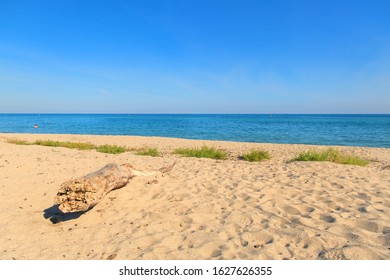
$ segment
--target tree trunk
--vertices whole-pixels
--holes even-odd
[[[65,182],[61,185],[55,198],[55,204],[59,204],[59,209],[64,213],[86,211],[90,209],[100,202],[106,194],[113,190],[123,187],[128,183],[130,179],[136,176],[144,176],[156,174],[158,172],[150,172],[140,171],[134,168],[129,164],[120,165],[112,163],[95,172],[90,173],[80,178],[73,179]],[[173,167],[174,163],[172,166],[160,169],[160,172],[169,172]]]

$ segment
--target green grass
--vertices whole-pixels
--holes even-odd
[[[228,155],[226,151],[219,149],[218,149],[211,147],[204,146],[200,148],[179,148],[175,150],[174,151],[175,154],[179,154],[184,156],[187,157],[208,158],[215,159],[219,159],[223,160],[227,159]]]
[[[36,141],[32,143],[32,144],[44,146],[55,147],[64,147],[72,149],[87,150],[95,149],[96,148],[95,145],[89,143],[71,142],[64,142],[48,140],[36,140]]]
[[[128,150],[124,147],[115,145],[104,145],[96,147],[96,151],[103,153],[116,154],[118,154],[126,152]]]
[[[18,145],[36,145],[52,147],[63,147],[72,149],[85,150],[92,150],[94,149],[99,152],[106,153],[115,154],[119,154],[127,151],[129,150],[124,147],[115,145],[106,145],[96,146],[90,143],[74,142],[66,142],[47,140],[37,140],[34,142],[29,142],[21,140],[11,139],[6,142],[11,143]]]
[[[13,139],[8,139],[7,142],[8,143],[19,145],[31,145],[34,144],[23,140]]]
[[[136,155],[149,156],[156,157],[160,156],[160,153],[157,148],[139,148],[141,149],[137,149],[136,154]]]
[[[352,155],[349,155],[343,154],[339,151],[332,148],[322,151],[315,151],[313,150],[304,152],[300,154],[295,158],[290,161],[327,161],[342,164],[348,164],[352,165],[365,166],[369,164],[369,161]]]
[[[252,162],[256,162],[268,159],[270,159],[270,156],[268,152],[267,151],[257,150],[251,150],[250,152],[243,154],[240,158],[246,161]]]

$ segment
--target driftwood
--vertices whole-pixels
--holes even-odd
[[[168,167],[164,167],[157,171],[150,172],[137,170],[129,164],[123,164],[121,165],[113,163],[105,165],[102,169],[79,178],[73,179],[65,182],[61,185],[55,198],[55,204],[59,204],[59,209],[64,213],[86,211],[90,209],[100,202],[106,194],[113,190],[123,187],[135,176],[145,176],[168,172],[173,168],[174,164]]]

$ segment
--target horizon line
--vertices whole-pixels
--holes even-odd
[[[390,113],[128,113],[124,112],[118,113],[90,112],[81,112],[76,113],[64,112],[59,113],[47,112],[11,112],[6,113],[0,112],[0,115],[12,114],[39,115],[45,114],[50,115],[108,115],[390,115]]]

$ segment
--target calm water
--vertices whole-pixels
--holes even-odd
[[[374,147],[390,147],[390,115],[204,115],[126,114],[0,114],[0,132],[29,133],[83,134],[108,135],[124,135],[157,136],[196,139],[224,140],[233,141],[275,143],[293,143],[327,145],[367,146]],[[34,130],[34,124],[38,124],[39,128]]]

